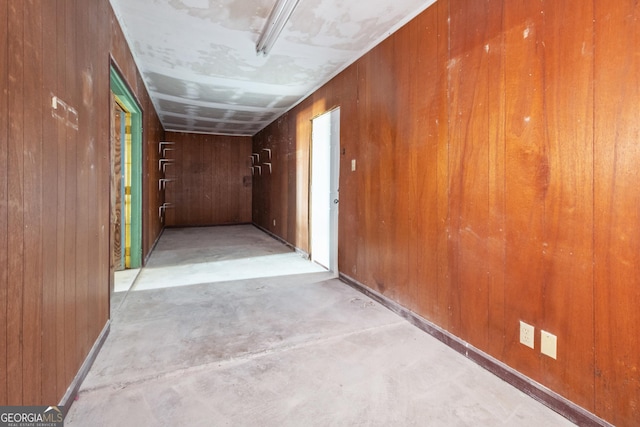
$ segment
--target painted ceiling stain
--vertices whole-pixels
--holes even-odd
[[[266,56],[256,55],[255,46],[275,0],[110,0],[136,59],[156,109],[166,130],[235,135],[254,135],[385,38],[435,1],[403,0],[301,0],[270,54]]]

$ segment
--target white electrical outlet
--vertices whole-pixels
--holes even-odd
[[[273,219],[273,225],[275,228],[276,224],[276,219]]]
[[[351,162],[351,169],[352,171],[356,171],[356,159],[352,159]]]
[[[520,343],[533,349],[534,347],[534,342],[535,330],[534,326],[528,324],[524,322],[520,321]]]
[[[541,332],[541,352],[546,355],[554,359],[558,358],[557,357],[557,336],[543,330]]]

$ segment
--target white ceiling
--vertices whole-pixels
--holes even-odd
[[[232,135],[254,135],[430,5],[436,0],[301,0],[268,56],[256,55],[255,44],[276,0],[110,0],[127,39],[165,130]]]

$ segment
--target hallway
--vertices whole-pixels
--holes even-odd
[[[203,228],[166,229],[150,259],[112,316],[111,332],[65,421],[66,426],[358,426],[506,426],[574,425],[339,280],[251,225]]]

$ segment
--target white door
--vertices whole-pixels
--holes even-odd
[[[338,275],[338,221],[339,189],[340,109],[335,109],[314,119],[312,123],[311,198],[310,214],[311,218],[311,256],[312,260]]]

